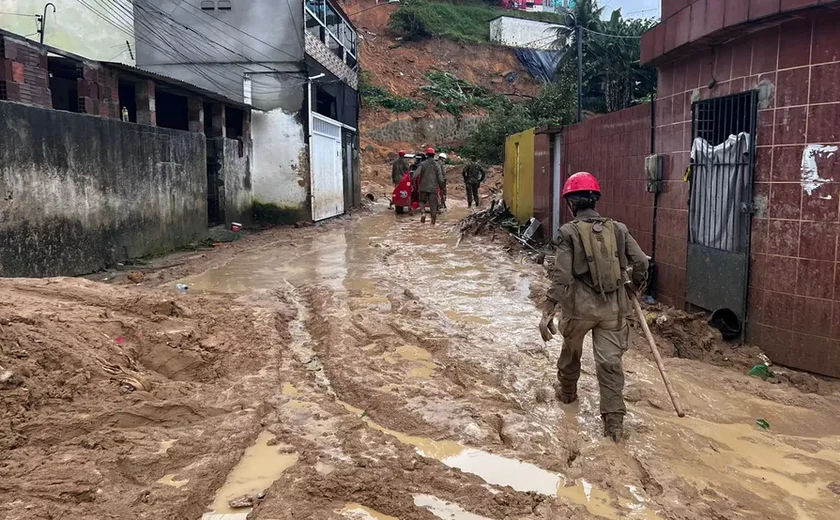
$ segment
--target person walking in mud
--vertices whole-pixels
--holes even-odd
[[[403,149],[398,152],[398,157],[392,164],[392,181],[395,187],[399,184],[404,176],[410,169],[410,165],[408,161],[405,157],[406,153]]]
[[[480,206],[479,189],[480,183],[484,181],[486,174],[485,170],[477,163],[473,161],[464,167],[462,173],[465,185],[468,207],[471,207],[474,201],[476,207]]]
[[[629,329],[627,320],[633,311],[627,290],[638,292],[647,279],[648,259],[624,224],[601,216],[594,208],[600,197],[600,187],[596,178],[588,172],[580,172],[568,177],[562,193],[575,219],[561,227],[555,262],[551,275],[552,282],[546,296],[546,306],[539,331],[546,342],[559,332],[564,340],[558,362],[556,393],[558,400],[567,404],[577,400],[577,383],[580,375],[583,344],[586,334],[591,331],[596,370],[600,389],[600,411],[604,427],[604,436],[618,442],[623,438],[623,420],[626,410],[623,397],[624,377],[621,358],[628,347]],[[559,312],[560,320],[555,326],[554,319]]]
[[[430,210],[431,220],[431,224],[435,225],[437,217],[439,201],[438,196],[438,188],[442,196],[445,196],[446,185],[442,170],[435,159],[435,152],[434,148],[426,148],[426,158],[413,173],[412,178],[419,187],[419,198],[421,215],[421,223],[425,223],[426,218],[425,211],[425,207],[428,202]]]

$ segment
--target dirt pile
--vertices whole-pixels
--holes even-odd
[[[389,34],[387,26],[391,13],[398,9],[399,5],[376,7],[375,0],[342,1],[345,12],[358,14],[350,15],[360,34],[360,54],[362,70],[371,72],[374,79],[373,83],[397,95],[424,100],[418,88],[428,83],[424,76],[431,71],[444,71],[498,94],[509,95],[513,99],[535,96],[541,85],[531,78],[526,69],[519,63],[512,50],[490,45],[459,43],[444,39],[434,39],[418,42],[399,42]],[[363,130],[369,130],[394,120],[397,116],[389,110],[363,110],[361,114],[361,126]],[[427,107],[408,113],[412,116],[432,117],[436,115],[433,102],[428,102]],[[515,80],[511,82],[506,78],[515,76]]]
[[[225,395],[224,391],[245,374],[254,371],[255,359],[267,360],[270,347],[283,339],[274,327],[259,329],[251,312],[230,300],[191,298],[187,303],[173,291],[127,289],[79,279],[52,279],[44,280],[0,280],[0,365],[15,375],[0,387],[0,470],[0,516],[7,519],[76,517],[125,518],[124,511],[171,519],[198,518],[220,482],[259,427],[259,414],[247,398]],[[178,482],[202,481],[206,485],[190,493],[176,492]],[[276,317],[280,325],[289,319],[278,302]]]

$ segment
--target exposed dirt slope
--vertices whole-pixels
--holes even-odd
[[[375,84],[399,95],[422,99],[418,88],[428,82],[423,78],[426,73],[435,70],[450,72],[461,78],[500,94],[509,94],[513,96],[533,96],[539,91],[539,83],[533,80],[527,71],[518,61],[510,49],[489,45],[463,44],[444,39],[434,39],[422,42],[398,42],[387,31],[389,16],[400,6],[388,5],[372,8],[377,3],[373,0],[342,1],[345,11],[349,13],[360,34],[361,70],[373,72]],[[395,114],[388,110],[362,110],[361,125],[363,129],[373,128],[396,118]],[[403,116],[435,115],[433,101],[428,107]],[[516,80],[510,83],[505,77],[511,72],[515,73]]]

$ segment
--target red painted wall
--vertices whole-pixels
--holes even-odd
[[[682,48],[690,43],[699,44],[713,44],[729,39],[728,34],[737,36],[745,23],[764,23],[780,19],[784,16],[796,11],[808,8],[821,7],[827,10],[840,7],[840,1],[834,0],[662,0],[662,22],[642,36],[642,63],[659,60],[668,55],[678,58],[693,51]]]
[[[598,177],[603,193],[598,209],[603,215],[625,223],[646,253],[651,255],[653,238],[653,209],[654,195],[646,192],[644,161],[646,156],[650,154],[651,124],[651,105],[645,104],[594,118],[566,128],[563,135],[562,156],[563,179],[578,171],[589,171]],[[570,221],[570,216],[564,205],[560,205],[563,210],[561,221]]]
[[[840,29],[840,13],[826,9],[734,40],[683,59],[659,67],[659,88],[656,112],[655,151],[668,155],[665,188],[659,200],[656,255],[662,299],[679,307],[685,304],[685,256],[688,185],[681,180],[689,160],[691,99],[710,99],[755,88],[763,80],[773,85],[773,94],[759,107],[754,191],[760,208],[753,221],[749,316],[749,338],[762,347],[775,362],[829,375],[840,376],[840,257],[838,253],[838,228],[840,224],[840,153],[822,155],[816,158],[820,180],[815,187],[803,183],[802,160],[807,145],[840,145]],[[713,89],[707,86],[713,79],[717,82]]]

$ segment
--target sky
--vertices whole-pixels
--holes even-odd
[[[615,9],[621,8],[623,17],[626,18],[658,18],[660,14],[660,0],[602,0],[598,3],[605,7],[605,17],[608,18]]]

